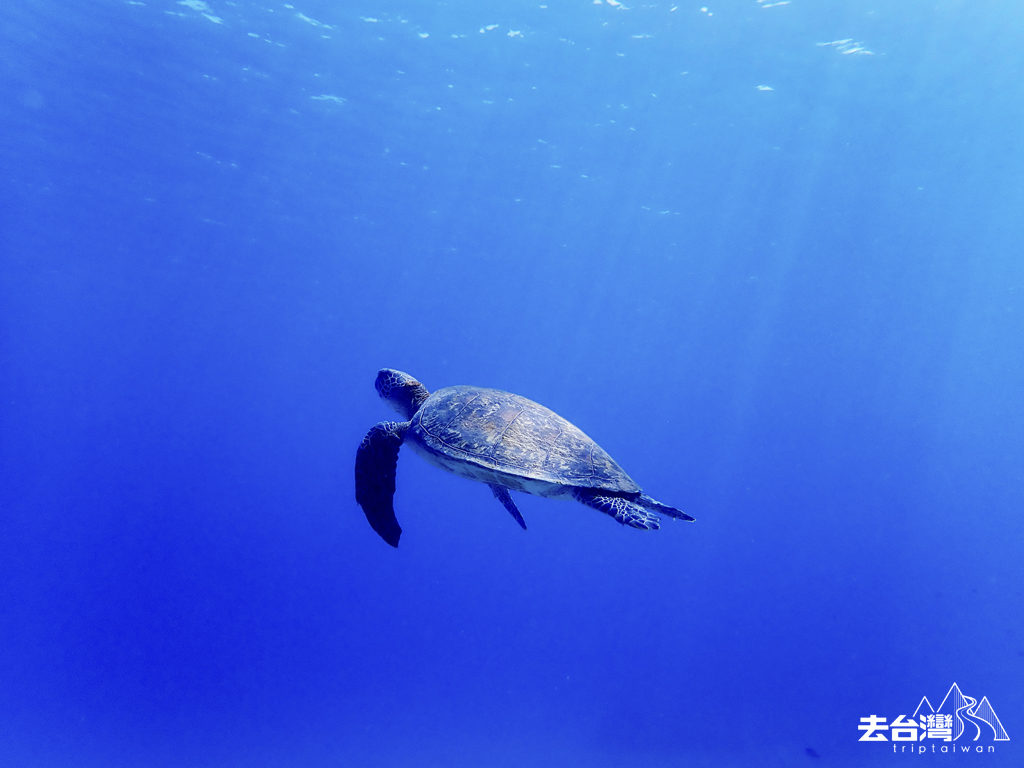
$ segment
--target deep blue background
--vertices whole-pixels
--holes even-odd
[[[1024,524],[1024,150],[1024,13],[1013,2],[831,3],[596,6],[588,2],[225,3],[13,1],[0,22],[0,763],[15,766],[885,765],[895,760],[888,746],[856,742],[859,717],[911,712],[923,694],[935,704],[952,682],[991,701],[1012,739],[1024,739]],[[353,499],[352,459],[362,433],[390,413],[371,386],[379,366],[407,369],[431,388],[466,382],[517,391],[557,410],[595,437],[653,495],[695,514],[698,522],[638,533],[578,505],[521,496],[525,535],[483,487],[444,474],[404,451],[395,506],[406,533],[397,552],[373,535]],[[982,762],[1019,766],[1017,740]],[[818,44],[851,37],[873,56]]]

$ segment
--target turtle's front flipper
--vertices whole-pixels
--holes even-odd
[[[510,495],[508,489],[502,486],[494,484],[488,484],[494,495],[504,506],[511,514],[521,527],[526,530],[526,523]]]
[[[410,422],[382,422],[372,427],[363,439],[357,451],[355,470],[356,499],[362,508],[371,527],[390,545],[397,548],[401,530],[394,513],[393,501],[398,453],[406,431]]]
[[[599,492],[581,489],[577,489],[573,494],[577,501],[596,509],[615,518],[618,522],[638,529],[657,530],[660,526],[659,518],[640,505],[620,496],[603,495]]]

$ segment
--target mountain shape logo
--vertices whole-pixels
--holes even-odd
[[[925,695],[915,710],[912,717],[915,721],[929,714],[935,714],[935,710]]]
[[[986,695],[979,701],[973,697],[963,694],[957,683],[954,682],[937,708],[933,708],[927,697],[923,697],[914,713],[915,718],[930,714],[952,715],[952,741],[966,735],[967,740],[978,741],[982,736],[991,733],[995,741],[1006,741],[1010,740]]]

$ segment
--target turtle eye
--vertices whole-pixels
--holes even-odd
[[[375,382],[375,387],[382,398],[388,398],[396,383],[396,378],[393,373],[388,369],[384,369],[379,372]]]

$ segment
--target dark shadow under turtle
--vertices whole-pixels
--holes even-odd
[[[692,516],[649,497],[604,450],[578,428],[549,409],[519,395],[498,390],[463,385],[444,388],[431,394],[414,377],[393,369],[381,369],[376,380],[376,391],[408,421],[378,423],[366,434],[357,451],[355,470],[356,497],[372,528],[390,545],[397,547],[401,531],[393,510],[397,457],[403,441],[411,445],[430,462],[455,474],[485,483],[524,530],[525,522],[509,493],[510,489],[547,497],[569,496],[633,528],[655,530],[659,528],[658,512],[680,520],[693,521]]]

